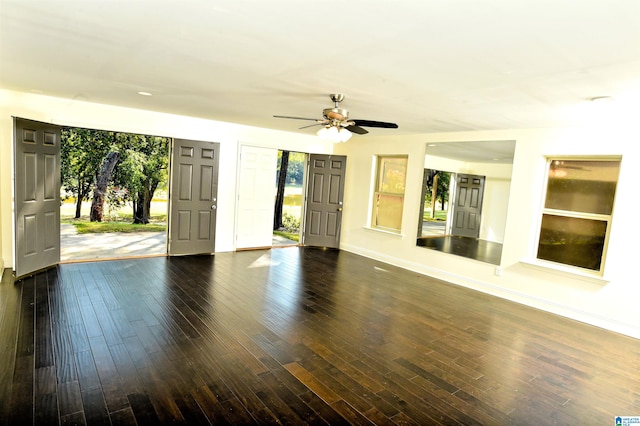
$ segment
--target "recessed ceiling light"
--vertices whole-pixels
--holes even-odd
[[[142,91],[137,92],[139,95],[144,96],[152,96],[152,94],[148,92]]]

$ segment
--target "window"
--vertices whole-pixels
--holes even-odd
[[[599,273],[603,272],[606,249],[612,217],[614,201],[620,166],[620,160],[600,159],[550,159],[544,208],[543,208],[537,258],[580,268]]]
[[[374,198],[372,217],[372,227],[399,233],[401,228],[408,156],[381,156],[377,158],[377,171]]]

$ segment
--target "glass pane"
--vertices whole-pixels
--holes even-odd
[[[374,221],[373,226],[400,231],[401,229],[401,225],[403,206],[403,196],[390,195],[376,193],[376,201],[374,215]]]
[[[407,157],[381,157],[379,167],[378,192],[381,192],[397,194],[404,194],[406,177]]]
[[[555,160],[550,164],[545,208],[597,214],[612,214],[615,191],[619,173],[620,161]]]
[[[600,271],[607,227],[607,222],[596,220],[549,215],[543,214],[542,224],[537,258],[598,271]]]

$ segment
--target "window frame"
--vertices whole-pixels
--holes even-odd
[[[409,155],[405,154],[382,154],[375,156],[374,164],[375,172],[373,176],[372,197],[369,226],[373,229],[387,232],[395,234],[402,234],[402,217],[404,213],[404,204],[406,196],[406,187]],[[405,162],[404,167],[403,186],[402,193],[394,192],[385,192],[380,190],[381,182],[381,175],[383,162],[388,159],[403,159]],[[378,218],[378,198],[380,195],[388,197],[393,197],[398,198],[402,208],[400,215],[400,223],[398,229],[375,224]]]
[[[597,277],[601,277],[604,275],[609,242],[614,214],[622,163],[622,156],[564,156],[550,155],[545,157],[546,161],[541,204],[532,255],[536,262],[542,264],[551,266],[555,268],[579,273]],[[611,210],[610,214],[600,213],[590,213],[578,211],[549,208],[546,205],[549,186],[549,177],[551,165],[555,161],[563,161],[618,162],[618,173],[616,177]],[[540,258],[538,256],[542,231],[542,224],[545,215],[569,218],[583,219],[587,220],[605,222],[606,224],[602,249],[600,257],[600,265],[598,270],[588,268],[551,260]]]

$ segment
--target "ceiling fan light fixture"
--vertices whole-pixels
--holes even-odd
[[[300,130],[320,124],[324,126],[317,132],[318,136],[332,141],[336,143],[341,142],[345,142],[350,139],[353,134],[363,135],[369,132],[362,127],[391,128],[399,128],[396,123],[367,120],[349,120],[349,111],[339,107],[339,103],[344,100],[344,94],[331,94],[330,97],[334,104],[334,108],[325,108],[323,111],[323,119],[278,115],[274,115],[275,118],[280,118],[312,121],[317,124],[300,127]]]
[[[328,138],[327,137],[328,130],[328,126],[324,126],[319,130],[318,131],[316,134],[320,137],[324,139]]]
[[[346,142],[352,137],[352,133],[348,130],[343,128],[339,130],[340,142]]]
[[[344,128],[338,126],[334,124],[330,124],[325,126],[318,130],[317,135],[323,139],[328,140],[335,143],[346,142],[352,137],[352,133],[348,130]]]

